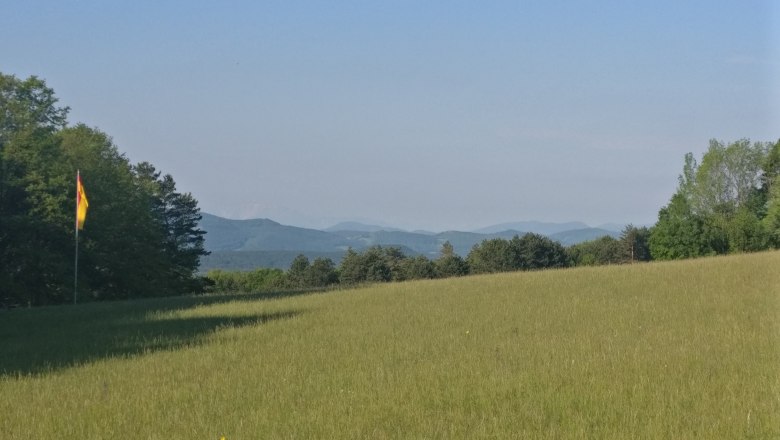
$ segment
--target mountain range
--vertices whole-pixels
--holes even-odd
[[[337,265],[347,248],[361,250],[375,245],[399,247],[407,255],[423,255],[436,259],[444,242],[449,241],[457,254],[466,256],[473,246],[487,239],[498,238],[507,239],[530,232],[546,235],[566,246],[608,235],[616,238],[621,233],[616,229],[592,228],[582,222],[550,223],[532,221],[500,224],[469,232],[451,231],[436,233],[425,231],[408,232],[398,229],[352,222],[343,223],[321,230],[284,225],[268,219],[232,220],[202,212],[200,228],[207,232],[205,239],[205,248],[212,254],[201,258],[201,272],[215,268],[248,270],[259,267],[272,267],[287,269],[296,255],[303,254],[312,259],[319,257],[331,258]]]

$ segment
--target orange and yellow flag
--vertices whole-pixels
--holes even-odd
[[[79,230],[83,229],[86,217],[88,206],[89,206],[85,190],[79,173],[77,171],[77,186],[76,209],[76,225]]]

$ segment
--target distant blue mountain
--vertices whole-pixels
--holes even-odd
[[[449,231],[436,234],[417,233],[401,231],[379,231],[371,232],[349,231],[339,231],[334,233],[351,242],[355,248],[365,248],[377,245],[384,246],[395,246],[406,247],[418,253],[432,257],[437,256],[443,244],[448,241],[452,244],[456,253],[465,256],[473,246],[487,239],[496,238],[508,238],[523,234],[516,231],[505,231],[494,234],[480,234],[469,232]]]
[[[362,250],[375,245],[399,247],[408,255],[419,254],[437,258],[443,244],[449,240],[457,254],[464,256],[476,245],[487,239],[499,238],[506,239],[529,232],[544,234],[566,246],[608,235],[616,238],[620,232],[597,228],[590,228],[580,222],[560,223],[527,222],[509,223],[481,229],[477,232],[450,231],[438,233],[424,231],[412,232],[353,222],[343,223],[334,226],[325,231],[283,225],[268,219],[236,220],[227,219],[202,212],[201,228],[206,231],[205,248],[213,254],[203,260],[202,268],[220,268],[283,267],[299,253],[306,255],[311,259],[326,256],[336,261],[336,256],[350,248]]]
[[[621,232],[625,229],[626,225],[626,224],[609,223],[605,223],[597,226],[594,228],[601,229],[602,229],[615,232]]]
[[[554,240],[558,241],[565,246],[568,246],[591,240],[595,240],[604,236],[610,236],[617,239],[620,235],[619,232],[596,228],[584,228],[581,229],[565,231],[552,234],[549,237]]]
[[[503,223],[479,229],[472,232],[484,234],[496,233],[508,230],[530,232],[545,235],[549,235],[565,231],[589,228],[587,224],[580,222],[574,222],[558,223],[531,221],[522,221],[524,222]]]
[[[352,244],[339,236],[328,232],[304,228],[283,225],[268,219],[234,220],[223,218],[202,212],[202,219],[199,226],[207,233],[205,237],[205,246],[207,251],[254,251],[258,250],[289,251],[300,251],[304,250],[322,252],[344,251]]]
[[[358,222],[342,222],[327,228],[323,230],[327,232],[352,231],[368,232],[389,231],[402,231],[401,229],[389,227],[386,227],[375,225],[366,224]]]

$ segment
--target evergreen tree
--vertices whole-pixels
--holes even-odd
[[[195,276],[201,256],[209,254],[204,248],[204,232],[198,226],[202,217],[196,201],[190,193],[178,193],[173,177],[169,174],[163,176],[149,163],[143,162],[134,167],[137,187],[144,198],[159,233],[162,237],[162,255],[166,267],[165,276],[167,289],[172,293],[190,291],[198,287]]]
[[[392,259],[388,259],[386,254],[381,246],[372,246],[364,251],[362,255],[362,265],[364,266],[365,280],[371,282],[390,282],[393,278],[393,268],[395,268],[397,260],[394,255]]]
[[[442,278],[467,275],[469,272],[469,266],[465,260],[454,252],[454,248],[449,241],[445,241],[441,248],[440,257],[435,262],[436,275]]]
[[[648,261],[651,259],[650,251],[648,242],[650,233],[649,229],[645,227],[638,228],[630,224],[623,229],[620,238],[620,242],[622,249],[623,261],[627,262]]]
[[[364,282],[366,281],[366,269],[363,264],[361,256],[350,247],[346,252],[340,264],[339,277],[340,283],[346,285],[352,285]]]
[[[287,282],[290,287],[300,288],[308,286],[307,274],[310,268],[310,260],[304,255],[299,253],[293,260],[287,274]]]

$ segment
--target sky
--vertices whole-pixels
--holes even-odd
[[[711,140],[777,141],[780,137],[780,1],[486,1],[66,1],[4,0],[0,29],[0,72],[23,78],[34,75],[44,79],[70,111],[70,124],[83,123],[106,132],[131,162],[148,161],[175,178],[179,191],[193,193],[203,211],[230,218],[269,218],[289,225],[322,228],[348,220],[430,231],[471,230],[499,223],[526,221],[651,224],[674,193],[687,151],[700,158]]]

